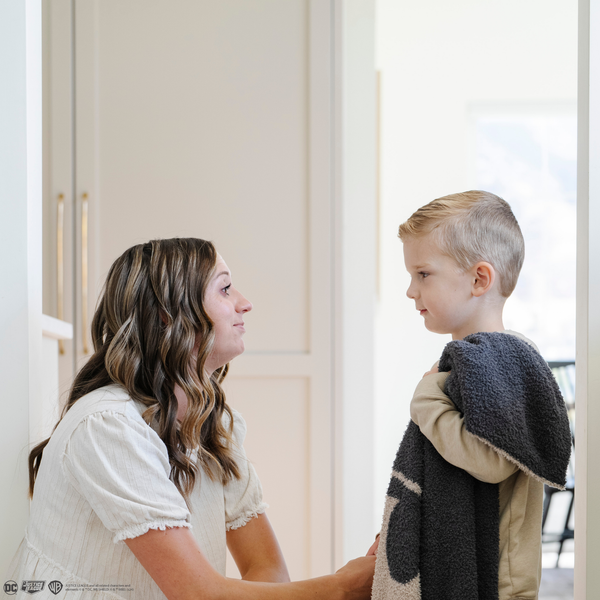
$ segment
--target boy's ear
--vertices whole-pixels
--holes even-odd
[[[472,294],[477,297],[483,296],[486,293],[493,287],[496,277],[495,269],[490,263],[482,261],[475,264],[472,268],[472,275],[473,279],[472,290]]]

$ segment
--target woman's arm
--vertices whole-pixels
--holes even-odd
[[[152,529],[142,536],[124,541],[169,600],[366,600],[370,597],[375,560],[372,556],[353,560],[335,574],[305,581],[290,583],[262,583],[229,579],[222,576],[214,570],[202,553],[188,528],[173,528],[162,531]]]
[[[262,513],[257,518],[253,518],[244,526],[227,532],[227,545],[231,554],[234,559],[243,579],[247,581],[277,582],[281,583],[290,581],[288,570],[276,537],[266,514]]]

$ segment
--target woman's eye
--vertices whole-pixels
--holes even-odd
[[[222,287],[222,291],[227,295],[229,295],[229,291],[231,287],[231,284],[230,284],[223,288]]]

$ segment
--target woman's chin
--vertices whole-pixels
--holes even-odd
[[[229,363],[239,356],[245,351],[245,347],[242,341],[241,344],[235,351],[228,352],[227,354],[222,354],[217,357],[210,356],[206,363],[206,369],[212,373],[213,372]]]

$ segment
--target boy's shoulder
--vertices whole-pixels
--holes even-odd
[[[440,371],[451,371],[445,381],[444,391],[463,415],[465,429],[519,466],[522,470],[555,487],[563,487],[571,448],[570,428],[565,404],[552,371],[533,343],[524,336],[504,332],[475,333],[448,344],[440,361]]]
[[[522,334],[511,330],[505,330],[500,332],[481,332],[470,334],[462,339],[450,341],[445,347],[439,362],[439,371],[453,371],[455,376],[459,373],[465,374],[484,371],[489,377],[494,371],[498,375],[506,371],[515,373],[525,370],[538,369],[547,370],[548,366],[534,342]]]
[[[539,353],[539,349],[535,343],[530,339],[521,333],[513,330],[505,330],[501,333],[514,336],[520,339],[528,344],[532,347]]]

